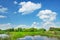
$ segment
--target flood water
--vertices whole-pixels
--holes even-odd
[[[56,38],[49,38],[45,36],[26,36],[23,38],[19,38],[16,40],[59,40]]]

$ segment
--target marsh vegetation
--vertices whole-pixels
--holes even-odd
[[[17,40],[17,38],[22,38],[26,36],[33,36],[37,35],[42,36],[52,37],[60,39],[60,28],[55,28],[51,27],[47,32],[46,29],[42,28],[39,29],[35,28],[27,28],[29,29],[25,28],[21,28],[15,29],[11,28],[13,29],[0,30],[0,34],[7,34],[9,36],[4,38],[2,37],[0,37],[0,40]]]

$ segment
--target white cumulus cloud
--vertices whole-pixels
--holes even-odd
[[[19,2],[15,1],[14,0],[14,4],[17,4]]]
[[[28,28],[28,26],[23,24],[21,25],[22,24],[18,25],[15,27],[15,29],[20,28]]]
[[[0,24],[0,29],[4,30],[7,29],[11,28],[11,23],[6,23],[8,24]]]
[[[32,27],[37,28],[39,24],[40,23],[34,22],[33,22],[31,26]]]
[[[46,21],[48,22],[43,22],[42,24],[42,28],[46,28],[44,29],[49,30],[50,27],[56,27],[55,23],[53,22],[52,22]]]
[[[42,27],[48,30],[50,27],[55,27],[54,19],[55,21],[57,14],[58,13],[51,11],[53,10],[41,10],[37,15],[42,21]]]
[[[39,9],[40,7],[41,9],[41,3],[34,3],[30,1],[26,2],[22,2],[18,5],[21,5],[23,7],[19,8],[18,12],[20,13],[21,11],[22,15],[31,13],[32,12],[35,10]]]
[[[0,15],[0,18],[6,18],[6,16]]]
[[[0,13],[7,13],[8,10],[9,9],[2,6],[0,6]]]
[[[18,28],[33,28],[31,27],[38,28],[36,27],[40,24],[36,22],[34,22],[30,25],[21,24],[16,26],[15,29]]]
[[[37,15],[38,17],[44,21],[52,21],[56,19],[56,17],[57,13],[50,10],[44,10],[40,11]]]

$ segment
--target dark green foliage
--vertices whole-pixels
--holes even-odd
[[[13,28],[4,30],[6,32],[14,32],[12,31],[17,32],[37,32],[42,31],[46,31],[46,29],[42,28],[39,29],[35,28],[18,28],[16,29]]]
[[[50,27],[49,31],[60,31],[60,28],[58,28]]]
[[[46,29],[42,28],[37,31],[46,31]]]
[[[35,28],[31,28],[30,27],[29,32],[36,32],[38,30]]]
[[[7,29],[4,31],[9,32],[15,31],[14,30],[14,28],[9,28],[11,29]]]
[[[16,32],[19,32],[17,31],[21,32],[24,30],[22,28],[18,28],[13,30]]]

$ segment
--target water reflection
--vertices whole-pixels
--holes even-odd
[[[23,38],[18,38],[18,40],[58,40],[55,38],[50,38],[43,36],[44,37],[40,36],[26,36]]]
[[[10,37],[6,34],[0,34],[0,38],[5,38]]]

